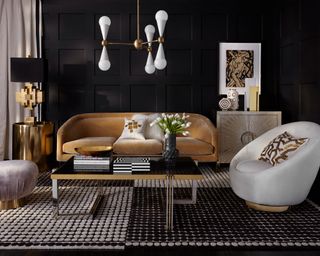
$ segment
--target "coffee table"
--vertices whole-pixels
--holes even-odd
[[[146,180],[164,180],[166,188],[166,229],[170,231],[173,227],[173,208],[174,204],[196,204],[197,185],[197,181],[203,178],[201,173],[195,161],[194,161],[189,157],[179,157],[173,162],[167,162],[160,158],[152,157],[150,171],[143,172],[141,171],[132,172],[132,174],[113,174],[112,170],[108,172],[94,171],[83,171],[79,172],[73,168],[73,158],[72,158],[60,167],[53,171],[51,175],[52,183],[52,191],[53,201],[55,208],[55,214],[56,218],[63,215],[90,215],[94,217],[94,215],[101,201],[104,196],[103,192],[102,181],[107,180],[135,180],[139,179]],[[97,195],[95,199],[92,203],[89,212],[83,213],[63,213],[59,211],[59,180],[95,180],[100,183],[97,187]],[[192,180],[192,199],[186,199],[174,200],[174,180]]]

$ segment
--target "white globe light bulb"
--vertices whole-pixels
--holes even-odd
[[[155,27],[152,25],[147,25],[145,28],[145,33],[147,34],[151,33],[149,34],[154,34],[155,32]]]
[[[167,65],[167,63],[166,59],[156,59],[154,63],[156,68],[159,70],[160,70],[164,69]]]
[[[165,68],[167,64],[167,60],[166,62],[163,46],[164,45],[160,43],[158,49],[155,61],[154,62],[155,67],[159,70],[161,70]]]
[[[145,73],[152,74],[155,72],[155,68],[153,58],[151,52],[149,52],[148,55],[147,61],[145,66],[145,70],[147,72]]]
[[[153,74],[155,71],[155,66],[153,65],[146,65],[145,68],[145,72],[149,74]]]
[[[107,16],[102,16],[101,18],[100,16],[99,23],[100,27],[101,25],[105,25],[110,26],[111,24],[111,19]]]
[[[102,51],[100,59],[98,64],[99,68],[103,71],[106,71],[110,69],[111,65],[110,61],[109,60],[108,54],[105,46],[104,46]]]
[[[100,69],[100,70],[105,71],[109,70],[111,66],[111,64],[109,60],[103,60],[99,61],[98,65]]]
[[[103,40],[106,40],[108,33],[111,23],[111,22],[110,18],[106,16],[102,16],[101,18],[100,16],[99,23],[102,35]]]
[[[164,32],[165,26],[168,19],[168,15],[166,11],[162,10],[160,10],[156,13],[155,18],[157,23],[159,34],[162,38]]]
[[[167,21],[168,20],[168,16],[167,12],[163,10],[160,10],[156,13],[155,18],[157,20],[163,20]]]
[[[151,48],[152,43],[150,42],[154,39],[153,38],[155,31],[155,27],[152,25],[147,25],[145,28],[145,32],[147,40],[147,42],[149,42],[148,44]]]

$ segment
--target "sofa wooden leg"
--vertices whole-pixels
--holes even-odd
[[[271,212],[283,212],[288,210],[289,206],[275,206],[265,205],[254,203],[249,201],[245,201],[247,206],[250,208],[260,211]]]

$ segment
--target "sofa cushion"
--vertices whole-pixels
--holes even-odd
[[[85,137],[83,138],[67,142],[63,144],[63,152],[68,153],[73,153],[71,154],[78,153],[74,150],[77,148],[87,146],[112,146],[113,144],[116,140],[116,138],[112,137]]]
[[[138,140],[134,139],[122,139],[120,138],[114,143],[113,148],[113,152],[117,154],[139,155],[155,155],[162,154],[162,143],[159,141],[155,139]]]
[[[177,149],[179,150],[179,154],[184,155],[206,155],[213,154],[214,150],[213,146],[208,143],[205,142],[191,137],[177,137]]]
[[[256,160],[244,160],[246,161],[239,162],[236,167],[237,170],[241,172],[251,173],[255,172],[259,172],[273,167],[270,163],[262,161]]]

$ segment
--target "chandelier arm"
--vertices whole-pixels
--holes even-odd
[[[108,45],[122,45],[133,46],[134,44],[133,43],[129,43],[128,41],[128,43],[124,42],[108,42]]]
[[[143,41],[142,45],[145,45],[149,43],[154,43],[159,41],[157,40],[152,40],[154,41],[144,42]]]
[[[137,0],[137,38],[139,41],[140,37],[140,0]]]

